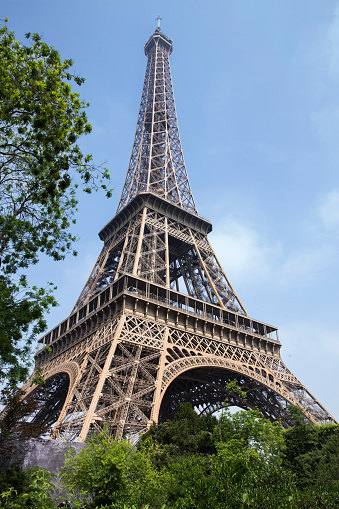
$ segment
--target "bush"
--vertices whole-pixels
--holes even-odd
[[[21,509],[26,508],[43,509],[56,508],[52,498],[54,491],[54,486],[51,482],[51,475],[49,471],[35,467],[24,471],[19,465],[14,465],[1,475],[0,482],[1,482],[0,509]]]

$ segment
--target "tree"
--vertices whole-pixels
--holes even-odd
[[[219,454],[224,457],[224,462],[237,463],[244,463],[244,465],[257,465],[280,464],[282,459],[281,454],[284,447],[283,429],[280,423],[272,423],[268,420],[264,419],[258,410],[239,411],[233,414],[226,408],[220,417],[218,426],[215,430],[215,434],[220,440],[217,446]]]
[[[301,410],[296,407],[290,407],[289,412],[295,425],[284,431],[284,440],[286,445],[283,457],[283,465],[295,473],[298,485],[302,488],[311,487],[318,485],[339,487],[339,426],[335,424],[315,425],[306,422]]]
[[[142,436],[139,449],[147,451],[147,444],[155,446],[148,451],[155,469],[168,473],[162,484],[166,507],[205,509],[216,507],[281,507],[294,492],[294,482],[292,474],[281,466],[282,452],[284,448],[283,437],[284,431],[280,423],[273,424],[262,417],[258,410],[240,411],[232,414],[226,405],[218,420],[214,415],[199,416],[189,403],[179,405],[177,413],[173,420],[169,420],[158,426],[152,426],[148,432]],[[226,384],[226,390],[245,399],[247,395],[232,381]]]
[[[294,426],[287,429],[284,433],[284,440],[286,445],[283,457],[283,465],[295,473],[299,486],[306,486],[310,483],[309,474],[310,470],[308,466],[311,461],[312,465],[312,477],[314,477],[314,455],[318,456],[319,443],[318,442],[318,431],[319,427],[311,424],[306,421],[301,409],[291,405],[288,410],[293,422]]]
[[[109,176],[107,169],[93,165],[91,155],[83,155],[77,143],[79,136],[92,132],[85,111],[87,106],[71,88],[70,81],[80,86],[85,80],[71,73],[72,60],[62,60],[58,52],[41,40],[37,34],[25,34],[29,44],[25,45],[15,40],[14,34],[4,24],[0,29],[0,258],[0,308],[9,325],[0,329],[0,378],[9,377],[22,381],[27,374],[27,349],[34,339],[46,326],[43,315],[55,302],[51,293],[53,288],[28,288],[25,271],[30,265],[38,262],[40,253],[44,253],[55,260],[61,260],[71,250],[75,238],[70,231],[70,225],[75,222],[74,215],[77,208],[77,190],[80,185],[87,194],[102,187],[108,198],[112,194],[104,182]],[[19,343],[23,338],[26,344]]]
[[[319,462],[317,468],[317,483],[324,485],[330,485],[335,486],[339,489],[339,426],[332,426],[332,432],[323,445]]]
[[[4,472],[0,472],[0,509],[22,509],[26,508],[43,509],[52,509],[56,507],[51,496],[54,492],[55,487],[51,482],[51,475],[49,471],[35,467],[24,470],[18,465],[14,465]]]
[[[210,455],[216,453],[215,440],[213,431],[218,421],[216,417],[211,414],[203,415],[198,415],[193,408],[190,403],[180,403],[174,419],[166,421],[159,425],[153,424],[147,432],[141,436],[140,441],[138,446],[139,450],[146,450],[151,444],[153,448],[152,455],[152,462],[159,468],[164,465],[177,460],[180,456],[197,454]]]
[[[87,509],[98,507],[103,503],[102,509],[122,509],[133,508],[172,509],[255,508],[275,509],[279,507],[313,509],[338,507],[339,496],[338,475],[338,426],[318,426],[319,440],[324,439],[317,476],[320,482],[306,488],[297,488],[294,473],[282,465],[285,431],[279,423],[273,424],[261,416],[257,410],[242,411],[233,414],[226,408],[219,420],[211,416],[203,425],[201,419],[188,404],[179,405],[178,412],[173,421],[167,421],[158,427],[154,426],[143,436],[137,449],[125,441],[117,442],[110,438],[105,430],[101,433],[92,435],[78,455],[70,453],[61,472],[61,480],[68,493],[81,493],[88,500]],[[209,430],[214,422],[214,429],[211,435],[215,447],[207,452],[205,446],[200,450],[202,432]],[[164,461],[158,461],[162,452]]]
[[[11,382],[22,381],[26,378],[28,367],[30,364],[31,343],[36,336],[44,331],[46,327],[46,322],[44,314],[50,307],[55,305],[56,301],[49,291],[42,288],[38,289],[37,287],[28,288],[27,282],[25,277],[21,277],[18,282],[13,282],[9,276],[0,276],[0,380],[8,377]],[[22,338],[26,336],[26,343],[21,343]]]
[[[163,476],[153,468],[149,457],[146,451],[137,451],[126,439],[119,442],[111,438],[105,430],[100,433],[95,433],[87,440],[84,448],[76,455],[74,450],[70,449],[60,473],[59,477],[63,486],[72,498],[80,495],[87,501],[94,500],[90,507],[100,507],[100,504],[118,504],[113,507],[124,507],[125,502],[132,503],[139,507],[152,503],[152,507],[161,507]]]

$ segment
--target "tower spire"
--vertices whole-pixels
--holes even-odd
[[[162,18],[158,15],[157,19],[156,17],[157,23],[157,28],[160,32],[161,29],[160,24],[160,21],[164,18]]]
[[[161,197],[192,213],[197,213],[186,170],[179,133],[170,68],[169,57],[172,51],[172,41],[160,32],[160,16],[158,16],[158,28],[145,45],[144,50],[148,59],[147,64],[135,136],[128,170],[117,211],[121,211],[138,193],[149,192]]]

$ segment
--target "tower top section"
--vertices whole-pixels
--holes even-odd
[[[160,31],[160,17],[158,17],[158,26],[145,45],[144,49],[147,57],[147,64],[134,142],[128,170],[117,212],[121,211],[130,201],[140,193],[151,193],[193,214],[198,215],[191,190],[186,170],[179,133],[170,68],[169,57],[172,51],[172,41]]]
[[[154,33],[149,39],[145,45],[144,48],[145,53],[147,57],[148,57],[151,51],[158,45],[162,47],[169,52],[167,53],[171,55],[172,49],[172,40],[171,40],[161,32],[160,26],[159,22],[157,27]]]

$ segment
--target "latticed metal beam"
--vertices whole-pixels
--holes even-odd
[[[169,56],[172,51],[172,42],[158,30],[145,45],[145,52],[148,58],[144,83],[132,153],[125,182],[117,211],[122,210],[134,196],[141,192],[149,191],[197,215],[197,213],[186,170],[179,133],[170,69]]]

